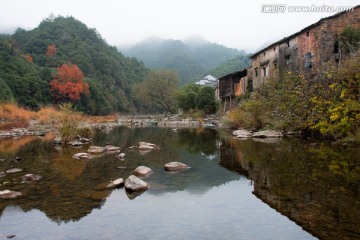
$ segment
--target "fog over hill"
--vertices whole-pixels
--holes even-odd
[[[143,61],[148,68],[155,69],[171,69],[176,71],[179,75],[181,84],[191,83],[197,80],[217,67],[227,61],[237,58],[246,56],[245,51],[227,47],[219,44],[210,42],[200,36],[192,36],[185,39],[185,40],[164,39],[154,36],[127,48],[119,47],[120,51],[126,55],[131,57],[135,57]],[[237,71],[238,70],[247,64],[239,64]]]

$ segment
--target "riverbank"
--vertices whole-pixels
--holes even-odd
[[[90,117],[82,116],[80,120],[77,124],[79,128],[96,128],[106,132],[111,131],[113,128],[121,126],[134,127],[159,127],[182,128],[210,127],[215,128],[219,127],[220,121],[220,116],[210,116],[206,118],[197,118],[186,117],[179,115],[166,115],[162,114],[160,115],[123,115],[107,117]],[[58,121],[48,122],[42,122],[38,120],[30,120],[27,127],[13,128],[4,130],[0,130],[0,138],[28,136],[42,136],[49,132],[58,132],[61,125]]]

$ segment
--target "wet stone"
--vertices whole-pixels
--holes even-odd
[[[19,168],[11,168],[13,169],[9,169],[5,172],[7,173],[10,174],[8,173],[13,173],[22,172],[23,170]]]

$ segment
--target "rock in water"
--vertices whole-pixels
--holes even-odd
[[[182,170],[190,168],[189,167],[189,166],[183,163],[179,162],[170,162],[164,165],[166,171],[178,171]]]
[[[148,167],[144,166],[140,166],[136,168],[133,173],[135,173],[133,174],[139,177],[147,177],[153,173],[153,171]]]
[[[91,157],[92,156],[88,153],[77,153],[73,155],[73,158],[76,159],[90,159]]]
[[[110,182],[107,186],[108,189],[111,189],[116,188],[121,186],[124,182],[123,178],[119,178],[113,181],[110,181]]]
[[[233,136],[236,138],[250,138],[252,135],[252,133],[246,130],[235,130],[237,131],[233,131]]]
[[[74,147],[78,147],[82,146],[82,143],[79,141],[72,141],[68,142],[68,145]]]
[[[96,146],[91,146],[88,150],[89,153],[94,154],[100,154],[104,152],[104,150],[105,152],[104,147]]]
[[[3,190],[5,191],[0,191],[0,199],[10,199],[15,198],[21,196],[21,192],[12,191],[8,190]]]
[[[124,160],[126,154],[125,153],[121,153],[117,156],[122,160]]]
[[[269,130],[265,131],[260,131],[253,133],[252,137],[255,138],[279,138],[284,136],[283,132],[277,131],[272,131]]]
[[[22,172],[23,170],[19,168],[11,168],[13,169],[9,169],[5,172],[7,173],[10,174],[8,173],[13,173]]]
[[[41,176],[40,175],[32,174],[27,174],[23,176],[22,175],[21,180],[24,182],[29,182],[27,183],[39,181],[41,178]]]
[[[120,151],[120,147],[118,147],[110,145],[106,145],[104,149],[105,152],[113,152]]]
[[[139,142],[139,150],[151,150],[155,149],[156,145],[151,143],[143,142]]]
[[[125,182],[125,188],[130,190],[133,191],[143,191],[148,189],[149,188],[149,184],[145,182],[139,178],[134,175],[132,175],[128,177]]]

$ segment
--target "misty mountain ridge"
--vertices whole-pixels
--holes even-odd
[[[217,67],[227,61],[242,56],[246,56],[245,51],[231,48],[215,43],[212,43],[199,36],[191,36],[182,41],[173,39],[164,39],[154,36],[152,36],[139,43],[136,44],[129,48],[119,48],[122,53],[130,57],[135,57],[144,62],[147,67],[153,69],[168,69],[175,70],[179,75],[181,84],[185,84],[193,82],[204,76],[204,75]],[[239,66],[240,69],[243,66]]]

